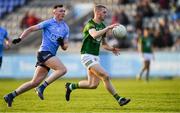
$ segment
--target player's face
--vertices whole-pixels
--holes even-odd
[[[100,12],[99,13],[100,16],[99,17],[100,20],[103,21],[104,21],[107,15],[107,9],[106,8],[102,8]]]
[[[59,7],[54,10],[54,14],[56,18],[56,19],[61,20],[64,18],[65,14],[65,10],[62,6],[62,8]]]
[[[145,29],[144,31],[144,35],[146,38],[149,34],[148,30]]]

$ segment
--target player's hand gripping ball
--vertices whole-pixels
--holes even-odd
[[[112,33],[115,38],[125,38],[127,33],[126,27],[120,24],[121,25],[116,26],[112,29]]]

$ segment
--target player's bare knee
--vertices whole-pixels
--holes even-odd
[[[31,87],[35,88],[36,87],[41,83],[38,81],[31,81]]]
[[[104,81],[109,81],[110,79],[111,78],[107,75],[103,76],[103,78]]]
[[[67,73],[67,70],[64,66],[61,70],[63,73],[63,75]]]
[[[109,78],[108,74],[104,72],[100,72],[99,74],[101,78],[101,79],[105,80],[109,80]]]
[[[58,70],[55,70],[63,75],[67,73],[67,69],[64,67],[63,68],[59,68]]]
[[[107,75],[107,74],[103,72],[100,72],[98,73],[100,77],[103,77]]]
[[[91,90],[92,89],[96,89],[98,86],[98,84],[92,84],[94,85],[90,85]]]

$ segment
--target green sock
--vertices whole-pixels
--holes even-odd
[[[72,91],[73,90],[79,88],[79,87],[78,83],[71,83],[69,87]]]
[[[120,96],[116,93],[117,94],[113,95],[116,100],[118,101],[120,98]]]

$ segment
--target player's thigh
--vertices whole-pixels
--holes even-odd
[[[147,60],[146,63],[146,67],[149,68],[150,64],[150,60]]]
[[[143,67],[146,67],[146,60],[143,60]]]
[[[81,57],[81,62],[85,68],[89,70],[90,67],[96,64],[99,64],[100,59],[99,58],[99,57],[94,55],[88,54],[82,54]]]
[[[32,79],[32,81],[39,82],[45,79],[48,73],[48,71],[45,67],[39,66],[37,66],[35,70],[34,75]]]
[[[144,67],[147,68],[149,64],[149,62],[150,61],[146,60],[144,62]]]
[[[99,78],[105,77],[108,76],[107,72],[104,70],[100,64],[96,64],[92,66],[91,66],[89,70],[95,74],[93,75],[95,75]]]
[[[98,76],[97,76],[92,72],[89,70],[88,71],[88,79],[89,83],[94,85],[98,85],[100,80]]]
[[[45,65],[54,70],[65,69],[65,67],[63,63],[55,56],[54,56],[50,58],[45,62]]]

